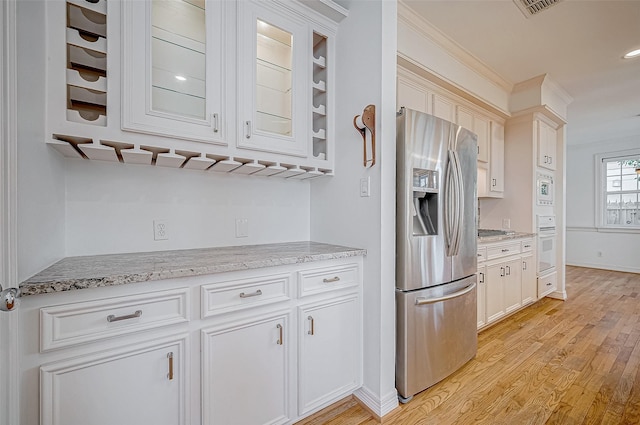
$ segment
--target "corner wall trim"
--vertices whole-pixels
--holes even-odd
[[[394,389],[382,398],[378,398],[371,390],[363,386],[354,392],[354,396],[369,409],[372,414],[376,415],[379,420],[399,406],[397,392],[394,387]]]

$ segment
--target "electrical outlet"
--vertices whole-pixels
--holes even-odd
[[[506,218],[502,220],[502,226],[504,230],[510,229],[510,219]]]
[[[154,229],[154,240],[158,241],[159,240],[167,240],[169,239],[168,235],[168,231],[167,220],[155,220],[153,221]]]
[[[237,238],[248,237],[248,219],[236,219],[236,236]]]

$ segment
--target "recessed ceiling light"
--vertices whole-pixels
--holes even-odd
[[[640,56],[640,49],[636,49],[627,53],[622,57],[626,59],[633,58],[639,56]]]
[[[176,75],[175,78],[180,81],[186,81],[186,78],[184,76]]]

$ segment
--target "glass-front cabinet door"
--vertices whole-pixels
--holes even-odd
[[[238,63],[239,118],[240,123],[238,147],[307,157],[309,135],[310,105],[303,100],[308,98],[309,85],[308,76],[311,64],[305,56],[309,43],[306,25],[298,21],[296,17],[264,6],[259,2],[242,1],[238,3],[239,23],[238,29],[239,51]]]
[[[224,104],[225,97],[223,81],[225,60],[223,39],[225,22],[224,13],[230,3],[225,1],[185,0],[150,0],[123,2],[123,43],[124,59],[122,125],[123,129],[219,144],[226,144]]]

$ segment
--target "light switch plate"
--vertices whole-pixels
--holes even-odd
[[[360,179],[360,196],[363,197],[369,197],[370,195],[370,177],[365,177]]]
[[[236,219],[236,236],[237,238],[248,237],[248,219]]]

